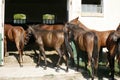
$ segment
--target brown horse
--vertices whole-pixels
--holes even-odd
[[[86,66],[90,67],[91,65],[92,71],[91,76],[92,74],[92,79],[94,79],[94,75],[95,73],[94,74],[95,71],[93,70],[97,70],[98,66],[98,60],[99,56],[98,51],[99,53],[98,46],[98,39],[96,35],[95,36],[94,32],[89,31],[85,31],[84,29],[79,27],[78,25],[71,24],[67,23],[69,24],[66,24],[67,29],[68,27],[68,32],[71,38],[69,39],[73,39],[71,40],[75,43],[77,50],[77,69],[78,71],[79,61],[80,50],[87,52],[88,60],[88,65]],[[85,54],[80,54],[83,55]]]
[[[40,54],[41,52],[43,56],[45,61],[45,65],[44,69],[48,68],[47,67],[47,64],[45,52],[45,47],[53,48],[58,53],[59,57],[57,64],[57,69],[56,70],[60,69],[59,68],[59,64],[63,55],[62,51],[63,49],[62,45],[63,46],[65,46],[65,41],[68,41],[66,40],[65,39],[65,35],[64,37],[65,33],[63,30],[42,30],[44,29],[41,30],[35,27],[31,26],[29,26],[27,30],[27,36],[30,37],[29,35],[31,35],[31,34],[35,37],[36,41],[37,45],[38,43]],[[40,60],[40,55],[39,53],[39,57],[38,61],[37,66],[39,66],[40,62],[39,58]],[[68,61],[66,61],[67,66],[66,71],[68,71]],[[64,54],[66,55],[66,59],[68,54]]]
[[[4,52],[5,50],[5,55],[7,55],[7,40],[9,40],[15,42],[19,55],[19,60],[18,58],[20,65],[21,66],[22,66],[21,62],[23,61],[22,54],[23,56],[23,51],[25,38],[26,34],[24,30],[21,26],[13,26],[9,24],[5,24],[4,27],[4,37],[5,35],[4,42],[4,47],[5,45],[4,50],[5,48]]]
[[[80,25],[78,26],[86,30],[87,31],[91,31],[95,33],[98,37],[99,45],[101,47],[106,47],[106,41],[110,33],[114,32],[116,30],[112,30],[102,31],[93,30],[86,27],[83,23],[78,20],[80,18],[78,17],[70,21],[71,25],[72,24]]]
[[[86,31],[93,31],[98,36],[99,45],[100,47],[108,47],[108,45],[107,44],[111,44],[111,42],[114,42],[110,40],[110,41],[106,41],[109,40],[111,35],[113,36],[116,34],[115,30],[107,30],[107,31],[97,31],[97,30],[93,30],[86,27],[83,23],[81,23],[78,19],[79,19],[79,17],[76,18],[70,21],[71,24],[76,24],[76,25],[79,25],[79,27],[84,28]],[[109,55],[112,53],[112,54],[115,54],[115,52],[112,51],[113,50],[117,49],[113,47],[113,48],[108,48],[109,49],[109,52],[108,53],[109,53]],[[120,31],[120,24],[117,29],[116,29],[117,31]],[[120,56],[118,56],[118,59],[120,59]],[[115,77],[113,76],[114,75],[114,73],[113,74],[111,74],[112,76]],[[116,44],[112,45],[113,46]],[[112,67],[113,70],[113,67]],[[109,38],[108,37],[109,37]],[[111,45],[110,46],[111,46]],[[111,52],[112,51],[112,52]],[[111,59],[112,60],[112,59]],[[111,66],[111,65],[110,65]]]
[[[114,69],[115,59],[114,61],[115,57],[116,56],[117,56],[118,62],[119,65],[120,63],[120,31],[115,31],[111,33],[108,38],[106,42],[108,51],[109,51],[108,54],[108,59],[110,68],[111,76],[112,80],[114,80],[114,71],[115,73]]]

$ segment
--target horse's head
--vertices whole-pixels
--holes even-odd
[[[116,30],[119,31],[120,31],[120,22]]]
[[[26,30],[24,34],[25,43],[23,44],[27,45],[28,41],[28,38]]]
[[[70,23],[66,23],[65,26],[68,30],[67,31],[68,33],[68,37],[71,42],[72,39],[72,42],[74,38],[76,33],[75,31],[80,28],[76,25]]]
[[[118,52],[120,56],[120,31],[116,31],[114,32],[114,38],[115,38],[118,46]],[[116,38],[115,37],[116,37]]]
[[[33,35],[32,31],[32,29],[33,31],[32,26],[28,26],[28,28],[25,33],[26,34],[25,39],[25,44],[26,46],[29,41],[31,36]]]
[[[77,25],[80,24],[79,17],[78,17],[74,19],[69,22],[69,23]]]
[[[120,38],[120,32],[119,31],[115,31],[112,36],[114,42],[117,42]]]
[[[78,17],[74,19],[69,22],[69,23],[77,25],[85,30],[89,30],[90,29],[86,27],[79,19],[79,17]]]

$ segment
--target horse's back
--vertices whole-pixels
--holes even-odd
[[[63,29],[65,26],[61,24],[62,25],[59,24],[57,25],[52,25],[54,26],[53,29],[56,30],[63,30]]]
[[[50,47],[54,47],[58,45],[59,46],[63,44],[64,40],[64,31],[60,30],[50,30],[52,31],[46,30],[35,30],[36,34],[35,34],[37,41],[38,39],[37,43],[40,43],[42,40],[42,44],[44,44],[44,46]]]
[[[60,30],[57,30],[57,31],[50,31],[45,35],[43,37],[46,37],[46,40],[43,41],[46,41],[45,44],[46,44],[46,42],[49,42],[50,43],[50,46],[56,46],[56,45],[59,45],[59,46],[63,44],[64,41],[64,32]],[[47,41],[46,40],[47,40]]]
[[[105,31],[94,31],[98,37],[99,39],[99,41],[102,47],[106,46],[106,41],[108,37],[111,33],[115,31],[116,30],[109,30]]]
[[[51,25],[43,24],[39,24],[37,25],[33,25],[34,28],[42,30],[63,30],[64,26],[65,25],[59,24]]]

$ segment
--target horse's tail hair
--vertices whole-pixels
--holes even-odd
[[[67,52],[68,56],[70,53],[70,57],[73,58],[73,51],[69,41],[68,40],[68,36],[66,32],[64,33],[65,39],[64,37],[64,42]]]
[[[24,45],[25,38],[24,33],[25,35],[24,29],[20,36],[20,44],[19,42],[20,46],[20,50],[21,48],[23,51]]]
[[[74,66],[75,65],[74,58],[73,50],[68,39],[68,36],[66,32],[64,34],[65,39],[64,37],[64,44],[66,49],[63,50],[67,50],[65,52],[65,56],[66,54],[69,58],[71,62],[71,66]]]
[[[95,35],[94,37],[94,41],[93,54],[92,56],[95,60],[95,58],[99,58],[99,54],[98,43],[98,37],[94,34]]]
[[[118,48],[116,53],[118,54],[116,55],[120,55],[120,37],[117,41]]]

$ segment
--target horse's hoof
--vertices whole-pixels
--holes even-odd
[[[40,65],[36,65],[36,68],[40,67],[38,66]]]
[[[66,70],[66,72],[69,72],[69,70]]]
[[[59,69],[56,69],[56,72],[59,72]]]
[[[47,67],[44,67],[44,70],[47,70]]]
[[[9,53],[7,53],[6,52],[5,57],[8,57],[9,55]]]
[[[109,78],[109,80],[117,80],[114,78]]]
[[[24,65],[20,65],[21,69],[23,66]]]
[[[94,80],[93,76],[92,79],[93,80]]]
[[[74,70],[76,70],[78,73],[79,69],[78,68]]]

